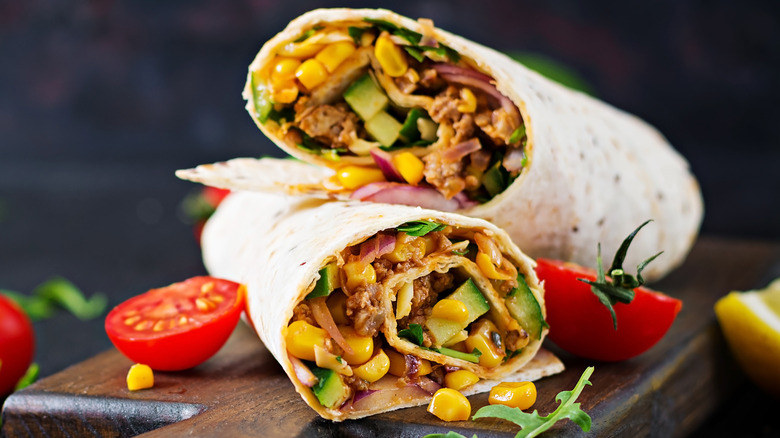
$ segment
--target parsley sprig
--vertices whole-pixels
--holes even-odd
[[[616,253],[608,273],[611,278],[607,278],[603,267],[600,243],[597,248],[597,281],[580,278],[578,280],[591,285],[591,290],[598,298],[600,302],[608,308],[612,317],[614,329],[617,330],[617,323],[616,316],[613,306],[618,302],[628,304],[632,302],[635,296],[634,289],[644,284],[644,280],[641,275],[642,269],[664,252],[662,251],[641,262],[637,267],[636,277],[626,273],[622,266],[631,243],[639,230],[653,220],[647,220],[636,229],[624,240]]]

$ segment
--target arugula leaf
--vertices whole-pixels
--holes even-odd
[[[585,433],[590,430],[592,420],[589,415],[580,409],[580,403],[575,403],[576,398],[580,395],[586,385],[591,385],[589,379],[595,368],[591,366],[585,370],[572,391],[562,391],[556,396],[556,400],[559,404],[558,409],[544,417],[539,415],[537,410],[527,414],[518,408],[513,408],[503,405],[491,405],[483,407],[476,412],[472,419],[485,418],[500,418],[518,424],[522,429],[516,434],[515,438],[531,438],[539,435],[550,428],[557,422],[565,418],[569,418],[579,426]]]
[[[432,232],[439,231],[445,228],[447,225],[425,220],[417,221],[408,222],[396,228],[400,232],[404,232],[408,235],[416,237],[420,237]]]
[[[612,317],[614,330],[618,330],[616,316],[613,306],[618,302],[629,304],[633,301],[635,294],[634,289],[644,284],[644,280],[641,275],[642,270],[652,261],[663,253],[663,250],[645,260],[638,265],[636,278],[626,273],[622,267],[626,254],[631,243],[638,232],[653,219],[644,222],[637,228],[624,240],[616,253],[609,271],[610,278],[606,279],[601,256],[600,242],[597,247],[597,278],[596,282],[582,278],[576,279],[592,286],[591,290],[603,305],[608,308]]]
[[[409,324],[409,328],[398,331],[398,336],[405,338],[417,345],[422,345],[423,341],[423,330],[421,325],[413,323]]]

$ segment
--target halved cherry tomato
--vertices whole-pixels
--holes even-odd
[[[216,353],[224,344],[236,326],[244,305],[245,288],[238,283],[206,276],[192,278],[133,297],[114,308],[106,317],[105,329],[113,344],[126,356],[135,362],[146,364],[156,370],[170,371],[187,369],[202,363]]]
[[[0,293],[0,400],[13,391],[20,378],[25,374],[33,359],[35,341],[33,329],[30,319],[18,305]]]
[[[564,350],[581,357],[603,361],[622,361],[641,354],[657,343],[669,329],[682,306],[682,301],[643,287],[635,288],[635,298],[630,304],[618,303],[613,306],[617,321],[617,330],[614,329],[613,322],[609,311],[590,290],[591,286],[576,279],[583,278],[596,281],[596,272],[575,264],[546,259],[538,259],[536,271],[538,276],[544,283],[547,314],[546,320],[550,326],[549,338]]]

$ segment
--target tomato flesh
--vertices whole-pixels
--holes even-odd
[[[31,321],[20,307],[9,299],[0,293],[0,399],[11,393],[19,380],[26,372],[33,359],[35,344],[34,332]]]
[[[578,356],[599,361],[621,361],[637,356],[655,345],[668,331],[682,306],[682,301],[643,287],[635,289],[635,299],[629,304],[617,303],[613,306],[617,321],[617,331],[613,325],[613,321],[609,311],[592,292],[588,284],[581,282],[577,278],[596,280],[596,272],[574,264],[548,259],[538,259],[536,272],[540,280],[544,281],[547,321],[550,326],[549,337],[559,347]]]
[[[156,370],[173,371],[191,368],[205,361],[216,353],[224,344],[237,324],[244,306],[244,287],[237,282],[205,276],[193,278],[161,288],[155,289],[129,299],[116,307],[107,315],[105,325],[106,332],[117,349],[134,362],[145,364]]]

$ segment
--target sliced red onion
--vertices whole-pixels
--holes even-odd
[[[395,247],[395,237],[387,234],[378,234],[377,236],[363,243],[360,248],[360,256],[359,260],[361,264],[366,265],[371,263],[376,259],[387,253],[392,252]]]
[[[440,385],[431,379],[426,377],[422,376],[416,384],[419,388],[428,393],[432,395],[442,387]]]
[[[511,148],[504,159],[502,165],[510,172],[522,170],[523,164],[525,160],[525,154],[523,148]]]
[[[377,392],[377,390],[372,390],[368,389],[370,390],[364,390],[358,391],[355,393],[352,403],[356,403],[368,396],[372,394]]]
[[[459,193],[455,195],[452,199],[458,202],[461,210],[463,210],[475,207],[480,204],[478,202],[471,199],[463,192],[459,192]]]
[[[412,376],[416,375],[419,371],[420,363],[421,365],[420,359],[415,356],[411,355],[404,355],[406,367],[405,372],[406,376]]]
[[[308,387],[312,387],[316,384],[318,380],[310,370],[304,365],[300,359],[289,354],[288,353],[288,357],[293,366],[294,371],[296,376],[301,383]]]
[[[431,66],[440,74],[457,75],[469,76],[489,83],[492,79],[491,77],[475,70],[451,64],[443,63],[436,63]]]
[[[420,46],[433,47],[439,47],[439,44],[437,40],[433,37],[429,35],[423,34],[419,44]]]
[[[441,193],[431,187],[413,186],[406,184],[395,184],[392,186],[384,189],[364,198],[366,201],[417,206],[442,211],[454,211],[459,210],[461,203],[454,199],[446,199]]]
[[[441,77],[448,82],[452,82],[480,90],[493,97],[499,101],[502,107],[513,119],[515,126],[520,126],[520,114],[514,103],[507,97],[500,93],[494,85],[472,75],[454,74],[439,73]]]
[[[457,366],[455,366],[445,365],[445,369],[447,373],[449,373],[460,370],[461,368]]]
[[[370,153],[375,162],[382,172],[387,180],[393,182],[404,182],[404,179],[392,161],[392,155],[385,151],[378,148],[371,149]]]
[[[356,200],[362,200],[378,192],[387,188],[392,187],[397,185],[396,183],[384,182],[374,182],[376,183],[371,183],[364,186],[360,187],[351,194],[349,198]]]
[[[326,303],[326,297],[319,297],[308,300],[312,311],[312,315],[319,326],[326,331],[331,338],[348,354],[353,354],[353,351],[351,347],[346,341],[335,323]]]
[[[444,160],[450,162],[457,162],[467,155],[481,149],[481,143],[477,137],[457,144],[442,151],[441,155]]]

